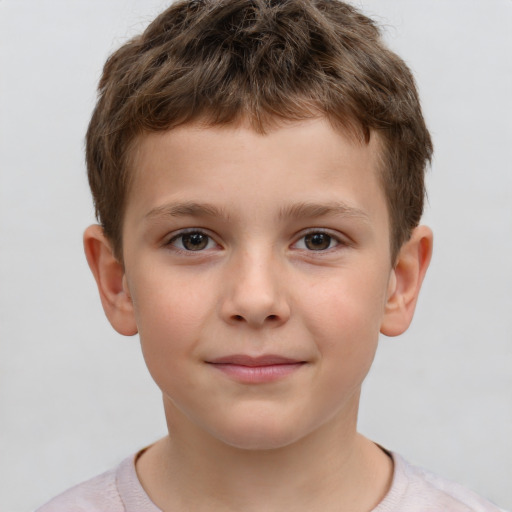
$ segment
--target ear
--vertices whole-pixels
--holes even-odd
[[[409,326],[412,320],[420,289],[431,259],[433,244],[433,233],[427,226],[419,226],[413,232],[410,239],[403,245],[399,253],[396,264],[391,274],[389,284],[388,297],[386,302],[385,311],[380,331],[383,335],[396,336],[403,333]]]
[[[105,236],[102,228],[97,225],[92,225],[85,230],[83,239],[85,252],[88,263],[96,281],[104,311],[113,328],[121,334],[128,336],[136,334],[138,330],[136,325],[133,304],[127,285],[123,266],[114,256],[110,242]]]

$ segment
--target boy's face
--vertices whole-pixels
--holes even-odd
[[[378,178],[375,136],[369,145],[359,145],[333,129],[325,119],[286,124],[262,136],[247,126],[202,128],[194,124],[142,137],[134,150],[134,179],[128,198],[123,235],[125,272],[123,285],[140,337],[146,364],[163,394],[169,424],[244,448],[274,448],[291,443],[330,425],[352,428],[356,418],[360,386],[371,364],[397,280],[390,259],[390,229],[385,197]],[[130,328],[116,325],[124,333]]]

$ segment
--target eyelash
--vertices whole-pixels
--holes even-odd
[[[300,248],[299,250],[305,250],[312,253],[325,253],[334,250],[340,246],[347,246],[348,244],[342,240],[339,236],[337,236],[331,232],[323,229],[312,229],[307,232],[303,233],[293,245],[296,246],[300,241],[304,240],[304,245],[306,245],[306,239],[308,236],[323,235],[329,238],[329,245],[327,248],[314,250],[315,249],[309,249],[305,247]],[[335,243],[332,247],[330,246],[333,241]]]
[[[213,237],[205,231],[200,229],[189,229],[178,233],[171,237],[165,244],[167,246],[172,246],[174,250],[184,253],[199,253],[211,247],[208,247],[212,242],[217,245]],[[186,249],[183,244],[183,240],[187,235],[190,236],[195,235],[199,235],[203,236],[207,238],[207,243],[206,247],[199,249],[195,250],[191,249]],[[181,246],[183,247],[179,247],[173,243],[181,239],[182,241]]]
[[[348,246],[348,243],[332,233],[322,229],[311,229],[311,230],[303,234],[292,244],[292,248],[318,254],[329,252],[336,249],[339,246]],[[170,238],[165,244],[167,246],[172,246],[174,250],[183,253],[200,253],[213,248],[209,246],[213,243],[217,245],[213,237],[207,232],[201,229],[190,229],[188,230],[179,232]],[[207,238],[206,245],[196,250],[185,248],[183,241],[183,239],[187,236],[199,235]],[[328,247],[315,250],[316,249],[308,249],[306,239],[316,235],[323,235],[328,237]],[[301,240],[304,240],[303,247],[295,247]],[[181,248],[175,243],[181,239]],[[334,241],[334,246],[330,246]]]

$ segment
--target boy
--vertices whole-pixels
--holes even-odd
[[[330,1],[201,0],[176,3],[150,25],[143,35],[126,44],[107,61],[100,85],[100,97],[87,133],[87,165],[100,226],[90,226],[84,236],[85,251],[108,318],[117,331],[128,336],[139,333],[146,363],[163,396],[169,436],[126,460],[117,468],[73,489],[43,507],[40,511],[203,510],[440,511],[499,510],[470,492],[413,467],[355,432],[360,389],[375,354],[379,332],[393,337],[409,326],[432,249],[432,233],[420,223],[424,194],[423,175],[433,150],[411,74],[403,62],[381,44],[374,24],[345,3]]]

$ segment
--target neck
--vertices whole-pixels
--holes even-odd
[[[137,461],[137,471],[142,484],[152,499],[162,510],[225,511],[279,511],[287,509],[299,512],[309,510],[364,512],[371,511],[384,496],[390,485],[392,470],[392,461],[380,448],[356,433],[355,420],[348,422],[335,418],[304,438],[287,446],[269,450],[247,450],[231,446],[209,435],[188,421],[176,417],[176,412],[166,407],[170,435],[149,448]]]

